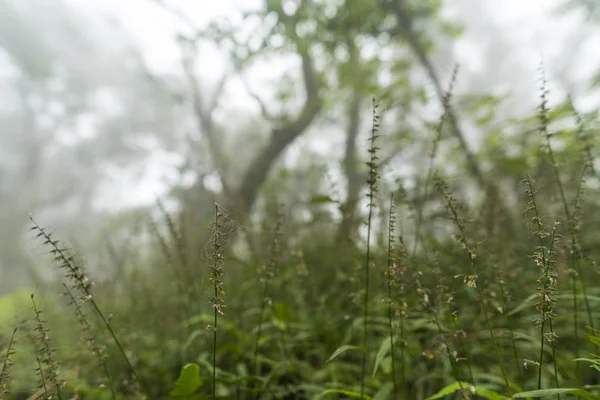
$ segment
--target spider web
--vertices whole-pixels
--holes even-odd
[[[215,202],[215,205],[218,209],[219,215],[213,215],[210,224],[211,233],[207,242],[203,248],[202,257],[205,261],[209,261],[214,251],[213,246],[215,240],[219,239],[220,250],[222,251],[231,245],[233,236],[235,232],[239,227],[239,223],[238,223],[230,217],[230,212]],[[218,218],[219,232],[214,229],[217,217]],[[220,239],[216,237],[219,235]]]

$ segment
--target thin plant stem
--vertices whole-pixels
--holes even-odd
[[[92,285],[83,272],[81,267],[76,266],[72,256],[66,254],[66,250],[59,247],[58,240],[53,240],[49,234],[30,216],[30,219],[34,225],[32,229],[38,232],[37,236],[44,239],[44,244],[49,244],[52,248],[51,253],[54,257],[54,260],[59,263],[61,267],[67,270],[66,276],[72,281],[74,287],[82,291],[85,295],[85,300],[91,304],[92,308],[100,318],[103,324],[109,333],[112,339],[127,365],[135,380],[136,380],[145,396],[149,399],[151,398],[148,391],[142,381],[117,336],[108,319],[102,311],[92,295],[91,290]]]
[[[360,394],[360,398],[363,399],[365,391],[365,381],[367,358],[368,331],[369,303],[370,266],[371,246],[370,246],[372,231],[372,221],[373,211],[375,204],[374,200],[377,189],[378,172],[377,171],[377,148],[375,144],[378,136],[379,124],[378,104],[376,99],[373,99],[373,111],[372,124],[369,153],[370,153],[368,186],[369,186],[368,194],[369,204],[368,206],[369,210],[367,220],[367,233],[365,269],[365,277],[364,284],[365,292],[363,306],[363,338],[362,342],[363,352],[361,367]]]
[[[258,378],[259,372],[259,364],[258,360],[260,340],[264,321],[264,316],[268,299],[267,298],[270,282],[275,274],[275,270],[279,261],[280,241],[280,237],[282,234],[282,207],[279,203],[277,206],[277,212],[273,240],[271,246],[271,258],[268,265],[263,268],[262,275],[260,279],[263,284],[263,289],[260,301],[260,311],[255,344],[254,359],[254,373]],[[259,393],[257,393],[257,398],[259,397]]]
[[[63,282],[63,287],[65,288],[67,296],[70,298],[70,301],[74,308],[77,319],[82,327],[83,333],[87,335],[86,339],[91,351],[97,356],[107,380],[111,393],[111,398],[116,400],[116,395],[112,378],[104,355],[101,347],[97,345],[94,336],[93,338],[92,328],[88,321],[87,317],[84,312],[83,308],[79,303],[75,296],[70,289],[67,284]]]
[[[214,289],[214,295],[210,300],[213,308],[214,316],[213,326],[211,327],[213,331],[213,347],[212,384],[213,399],[216,399],[216,376],[217,344],[217,334],[218,318],[219,314],[223,315],[224,301],[225,292],[223,286],[223,277],[225,274],[223,267],[222,245],[223,236],[221,220],[224,215],[219,205],[215,202],[215,213],[213,222],[211,243],[212,253],[209,258],[209,267],[211,274],[211,279]]]
[[[538,390],[541,390],[541,381],[543,366],[544,344],[546,339],[545,330],[546,321],[549,321],[549,335],[554,366],[554,372],[556,384],[558,388],[558,375],[556,361],[554,344],[555,336],[552,324],[554,296],[557,275],[552,268],[553,261],[552,257],[555,253],[555,243],[558,236],[557,233],[558,222],[555,223],[551,234],[550,246],[546,247],[544,239],[548,234],[545,229],[537,206],[532,176],[526,175],[525,182],[528,188],[527,193],[530,198],[527,209],[535,212],[532,220],[536,228],[534,235],[538,238],[539,244],[538,249],[534,255],[534,259],[541,269],[541,275],[538,281],[541,285],[537,292],[540,300],[536,305],[541,314],[536,324],[540,330],[540,355],[538,371]],[[556,396],[560,399],[560,393]]]
[[[6,394],[8,390],[7,389],[8,381],[10,377],[9,372],[10,368],[13,364],[12,356],[15,354],[15,350],[14,346],[16,341],[16,335],[19,329],[19,326],[16,326],[13,330],[12,334],[8,343],[4,357],[2,368],[0,375],[0,397]]]
[[[519,353],[516,344],[515,331],[513,321],[506,312],[503,312],[506,318],[508,328],[511,341],[511,345],[513,353],[515,360],[515,369],[519,374],[521,389],[525,386],[525,380],[521,366],[519,363]],[[500,277],[500,287],[501,295],[503,303],[504,310],[508,310],[509,301],[507,292],[505,288],[505,284],[504,280]]]
[[[415,227],[415,241],[413,245],[412,254],[415,254],[420,240],[420,230],[423,217],[424,205],[429,192],[429,187],[431,179],[433,175],[433,169],[435,158],[437,154],[437,150],[440,143],[444,125],[450,114],[450,103],[453,90],[458,72],[458,66],[455,66],[452,74],[448,88],[442,99],[443,112],[440,118],[435,131],[436,135],[433,141],[428,164],[427,171],[423,187],[422,196],[423,200],[417,209],[417,213]]]
[[[580,346],[579,339],[579,331],[577,291],[577,281],[580,275],[579,251],[576,248],[576,236],[575,222],[570,210],[566,196],[564,186],[560,177],[560,173],[551,142],[551,135],[548,130],[549,120],[548,116],[547,99],[548,92],[543,63],[540,67],[541,79],[540,108],[540,130],[545,139],[548,156],[553,170],[554,176],[558,189],[565,216],[568,222],[570,238],[570,265],[572,281],[573,321],[575,357],[579,359],[579,350]],[[593,328],[593,322],[586,294],[585,300],[588,317],[588,322]],[[576,370],[576,375],[580,381],[580,373],[579,366],[577,363]]]
[[[496,356],[497,357],[507,392],[512,396],[512,390],[510,386],[503,359],[500,353],[499,346],[490,321],[489,314],[480,285],[476,282],[477,277],[473,274],[468,277],[468,286],[474,288],[476,292],[481,310],[484,316],[486,326],[489,332]],[[447,207],[452,214],[452,218],[459,231],[460,235],[457,239],[464,249],[472,268],[475,269],[477,265],[476,260],[476,254],[467,241],[465,229],[463,223],[458,214],[454,199],[445,186],[444,182],[438,177],[436,182],[439,190],[446,199],[447,203]]]
[[[387,260],[388,264],[387,268],[388,310],[388,322],[391,357],[391,365],[393,385],[393,398],[396,399],[398,390],[397,387],[396,371],[395,352],[394,338],[393,319],[393,308],[392,291],[395,273],[395,262],[393,258],[393,244],[395,232],[395,220],[394,199],[393,192],[390,199],[388,231],[388,246]],[[404,317],[402,313],[401,318],[401,336],[403,341]],[[402,351],[402,364],[404,365],[404,351]],[[403,375],[403,388],[405,385],[405,378]],[[404,367],[402,369],[404,376]]]
[[[213,399],[216,399],[216,362],[217,350],[216,352],[217,344],[217,332],[218,314],[217,310],[214,310],[214,318],[213,341],[213,358],[212,379],[212,383]],[[217,294],[215,289],[215,291],[215,297]]]
[[[575,214],[578,214],[579,201],[586,170],[589,168],[593,177],[598,178],[598,175],[594,165],[594,158],[592,154],[592,150],[593,146],[591,142],[590,137],[585,131],[585,127],[581,116],[576,109],[570,96],[568,100],[573,111],[578,128],[577,132],[577,136],[584,144],[583,151],[585,159],[585,164],[579,181],[579,185],[576,197]],[[581,285],[584,298],[584,302],[588,319],[589,326],[593,328],[595,327],[587,292],[587,285],[586,280],[581,269],[581,254],[579,251],[576,264],[576,272],[581,281]],[[577,218],[574,215],[573,218],[574,223],[572,227],[576,231]],[[579,246],[577,242],[575,246]]]

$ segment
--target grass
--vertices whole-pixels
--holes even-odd
[[[376,145],[379,129],[379,105],[375,99],[373,99],[373,118],[370,139],[370,145],[368,151],[370,155],[370,159],[367,165],[369,169],[368,188],[368,215],[366,223],[367,225],[366,251],[364,274],[364,284],[363,321],[362,355],[360,389],[360,397],[363,398],[365,391],[365,378],[367,365],[367,361],[369,309],[370,300],[369,296],[370,292],[371,248],[371,238],[372,230],[373,210],[375,207],[375,198],[377,191],[377,186],[379,175],[377,161],[377,154],[378,148]]]
[[[225,209],[215,204],[212,223],[208,228],[187,225],[162,209],[165,224],[148,223],[152,238],[147,255],[121,261],[128,267],[121,281],[95,288],[77,257],[32,219],[32,230],[47,249],[53,263],[65,273],[61,284],[67,303],[39,305],[37,299],[50,297],[53,292],[31,296],[33,313],[19,312],[15,326],[2,342],[1,398],[52,398],[297,399],[363,398],[368,399],[499,399],[574,395],[583,398],[597,398],[600,375],[596,369],[577,367],[583,362],[598,366],[596,357],[575,361],[600,344],[593,330],[585,336],[585,324],[593,328],[600,288],[595,262],[600,253],[594,245],[598,236],[594,186],[585,184],[588,171],[594,179],[591,139],[585,135],[582,118],[571,110],[576,122],[576,135],[563,134],[563,149],[581,148],[580,154],[557,149],[552,133],[552,117],[542,88],[539,137],[545,148],[536,164],[508,177],[526,181],[526,192],[514,193],[513,216],[490,214],[447,175],[439,172],[444,164],[438,151],[443,141],[444,117],[450,104],[450,88],[433,141],[435,152],[431,155],[421,188],[392,187],[377,165],[380,110],[374,101],[369,153],[364,239],[351,243],[335,241],[335,219],[324,202],[305,204],[315,218],[307,220],[301,213],[287,212],[283,200],[300,195],[280,193],[258,211],[260,230],[251,219],[243,223],[244,236],[231,237],[233,223]],[[512,233],[503,222],[507,218],[516,218],[521,230]],[[389,204],[387,218],[374,212],[375,204]],[[550,172],[538,167],[535,181],[529,172],[545,162]],[[49,318],[43,318],[41,308],[52,310]],[[411,191],[420,195],[419,203],[411,199]],[[577,179],[564,179],[574,169]],[[557,221],[548,229],[547,220]]]

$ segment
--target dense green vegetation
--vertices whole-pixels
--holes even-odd
[[[57,280],[34,277],[35,289],[19,288],[0,299],[0,398],[11,399],[418,399],[454,399],[567,398],[600,399],[600,330],[599,223],[597,149],[598,112],[582,113],[570,96],[551,103],[545,65],[539,65],[539,107],[509,120],[501,111],[514,100],[507,96],[456,91],[457,82],[470,79],[455,66],[445,89],[433,61],[437,43],[460,37],[462,27],[441,17],[441,1],[303,1],[295,3],[273,0],[246,15],[238,27],[215,23],[193,35],[179,37],[190,107],[205,145],[194,148],[180,173],[196,173],[194,184],[173,184],[168,195],[152,206],[105,214],[80,250],[58,229],[39,223],[36,208],[28,219],[23,206],[2,220],[13,234],[0,233],[0,264],[30,266],[13,233],[28,227],[28,245],[44,256],[39,263],[57,273]],[[267,138],[249,128],[242,141],[230,140],[215,116],[219,98],[206,99],[192,68],[202,39],[229,49],[237,75],[275,55],[295,57],[300,76],[283,76],[271,104],[254,95],[269,126]],[[144,118],[141,112],[168,108],[173,94],[154,85],[161,80],[152,75],[152,86],[136,81],[128,98],[135,126],[171,143],[175,112]],[[293,164],[284,161],[285,149],[315,125],[327,132],[341,126],[345,146],[342,162],[307,151]],[[53,71],[0,42],[21,67],[23,81],[49,88]],[[100,135],[76,148],[86,154],[103,144],[128,154],[122,143]],[[21,204],[16,189],[0,191],[1,205]],[[202,183],[204,177],[218,170],[221,188],[212,190]],[[236,33],[254,27],[260,39],[241,43]],[[254,133],[262,149],[247,156],[254,148],[246,142]],[[48,162],[77,164],[57,153]],[[85,235],[87,220],[74,230],[76,237]],[[108,127],[127,125],[123,119],[105,121]],[[10,275],[3,275],[2,287],[11,287]],[[27,177],[40,182],[44,171]],[[10,174],[0,164],[0,179]],[[16,11],[0,0],[0,9]]]
[[[590,141],[582,124],[574,131],[559,131],[565,151],[557,151],[550,134],[550,111],[546,107],[543,89],[539,117],[540,137],[546,144],[538,162],[548,164],[548,184],[544,186],[525,170],[512,208],[522,208],[521,217],[513,220],[485,208],[505,197],[473,205],[453,192],[461,183],[451,184],[433,161],[421,188],[430,203],[413,203],[401,183],[389,194],[379,190],[378,149],[379,105],[375,102],[371,135],[366,226],[366,240],[337,239],[324,228],[333,223],[332,195],[315,195],[307,205],[318,217],[310,222],[278,203],[272,203],[262,221],[264,229],[253,229],[249,221],[242,227],[216,203],[212,225],[196,232],[207,239],[200,253],[173,215],[163,212],[164,234],[156,227],[149,257],[130,260],[125,281],[94,289],[80,260],[32,219],[33,232],[65,274],[65,301],[30,298],[33,314],[21,309],[17,317],[24,320],[5,342],[6,357],[1,381],[8,395],[36,385],[43,396],[99,398],[138,397],[191,399],[210,398],[329,398],[342,397],[389,398],[441,398],[444,394],[472,398],[502,399],[526,390],[558,388],[583,398],[592,398],[598,376],[595,348],[600,342],[595,329],[598,292],[593,218],[595,206],[585,179],[595,177]],[[20,309],[26,296],[20,292],[4,300],[3,310]],[[565,179],[570,168],[579,169],[578,180]],[[246,252],[228,246],[238,241],[246,243]],[[42,307],[54,312],[43,318]],[[580,156],[568,152],[581,148]]]

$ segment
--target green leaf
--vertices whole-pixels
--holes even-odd
[[[490,400],[509,400],[509,398],[488,389],[480,387],[476,387],[468,383],[464,382],[455,382],[447,386],[434,395],[425,400],[433,400],[440,399],[457,391],[463,389],[469,389],[473,392],[480,396]]]
[[[600,358],[597,356],[593,354],[591,355],[597,358],[590,359],[588,358],[577,358],[573,360],[576,361],[581,361],[588,362],[590,365],[590,367],[598,371],[600,371]]]
[[[392,398],[393,398],[392,392],[394,391],[394,386],[392,382],[388,382],[383,385],[373,397],[373,400],[386,400]]]
[[[475,387],[475,393],[478,395],[491,400],[508,400],[509,398],[489,389],[488,389],[481,387]]]
[[[558,389],[549,389],[537,390],[525,392],[518,393],[513,395],[513,398],[543,397],[554,396],[558,394],[570,394],[576,396],[580,398],[591,400],[600,400],[600,396],[593,394],[582,389],[566,388],[560,388]]]
[[[328,394],[339,394],[344,395],[351,398],[361,398],[361,394],[359,393],[347,390],[339,389],[330,389],[323,391],[320,396],[320,398]],[[367,395],[362,395],[362,399],[372,400],[372,397]]]
[[[194,395],[197,390],[202,384],[200,377],[200,368],[198,364],[191,363],[184,366],[181,371],[180,375],[175,383],[175,387],[169,394],[171,398],[184,399],[191,399],[195,398]]]
[[[514,309],[508,313],[508,316],[511,316],[528,307],[533,306],[532,300],[536,298],[537,294],[533,294],[529,296]]]
[[[388,353],[390,350],[391,346],[391,342],[390,337],[386,337],[382,342],[376,356],[372,377],[376,377],[375,376],[380,365],[383,359]],[[392,353],[392,357],[394,356]]]
[[[332,361],[332,360],[336,358],[341,354],[349,350],[357,350],[364,351],[364,348],[361,346],[343,345],[334,351],[334,352],[326,362]]]
[[[459,390],[472,387],[473,386],[469,384],[464,382],[455,382],[445,387],[438,392],[434,395],[427,398],[426,400],[433,400],[440,399]]]
[[[600,337],[595,336],[587,334],[586,333],[586,337],[589,342],[599,347],[600,347]]]
[[[337,203],[339,202],[326,195],[315,195],[317,196],[313,196],[309,201],[309,204],[314,205],[328,203]]]
[[[273,305],[273,311],[276,318],[281,321],[284,322],[288,323],[293,321],[293,316],[290,309],[287,307],[285,303],[278,302]]]

